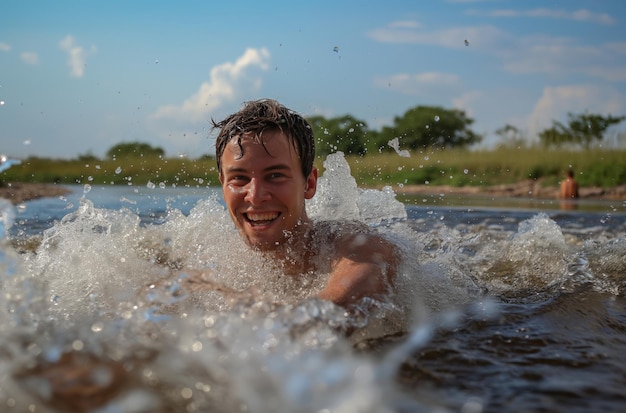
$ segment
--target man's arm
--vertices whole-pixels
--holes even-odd
[[[379,236],[371,234],[352,234],[339,240],[336,245],[336,254],[329,280],[325,288],[318,294],[318,298],[328,300],[345,307],[355,304],[364,297],[382,298],[392,291],[399,259],[398,249],[394,244]]]

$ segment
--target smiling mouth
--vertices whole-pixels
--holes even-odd
[[[250,224],[254,226],[261,225],[265,225],[270,223],[274,221],[280,214],[277,212],[267,212],[263,213],[245,213],[243,214],[246,219]]]

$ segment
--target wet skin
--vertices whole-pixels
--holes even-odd
[[[316,269],[311,259],[319,253],[307,243],[314,226],[306,214],[305,201],[315,196],[317,183],[317,169],[313,169],[307,177],[303,176],[299,157],[296,150],[282,132],[275,131],[263,133],[262,143],[249,137],[233,138],[222,154],[220,175],[225,203],[232,219],[249,246],[267,253],[282,262],[285,272],[294,275]],[[331,269],[327,284],[316,296],[343,306],[355,304],[363,297],[385,297],[390,291],[397,268],[397,252],[394,246],[383,238],[365,231],[354,233],[349,231],[333,238],[330,256],[320,257],[329,261]]]
[[[221,158],[222,170],[220,175],[225,203],[233,221],[249,245],[263,251],[268,251],[276,249],[291,237],[299,235],[309,223],[305,208],[305,200],[313,197],[316,191],[317,171],[315,167],[308,177],[303,176],[298,155],[286,136],[280,131],[263,133],[263,144],[250,138],[235,138],[229,143]],[[239,143],[243,149],[242,153]]]

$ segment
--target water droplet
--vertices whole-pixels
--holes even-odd
[[[440,118],[437,114],[434,118],[435,122],[437,122],[441,119]]]
[[[122,168],[119,166],[118,166],[115,171],[116,174],[120,174],[122,172]]]
[[[86,183],[83,187],[83,193],[86,194],[90,192],[92,188],[91,185],[87,184]]]
[[[0,106],[4,106],[5,105],[5,101],[1,100],[0,101]]]

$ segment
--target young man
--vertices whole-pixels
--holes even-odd
[[[305,201],[316,194],[318,171],[314,166],[315,148],[312,128],[303,117],[273,100],[259,100],[246,103],[240,111],[213,125],[219,131],[216,141],[216,160],[225,203],[233,221],[249,247],[261,252],[279,265],[285,273],[295,277],[310,272],[330,273],[327,284],[316,296],[346,307],[356,304],[364,297],[383,299],[393,291],[393,281],[397,270],[398,252],[394,245],[361,224],[341,222],[312,222],[306,214]]]

